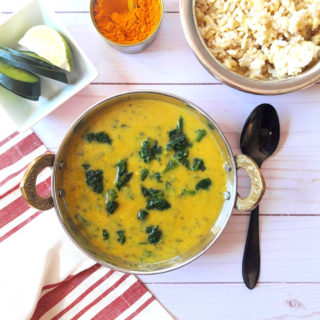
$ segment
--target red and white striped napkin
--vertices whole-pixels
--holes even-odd
[[[53,209],[45,212],[39,211],[28,206],[22,197],[19,187],[20,182],[26,168],[33,159],[48,151],[33,131],[29,130],[23,133],[14,133],[0,142],[0,299],[0,319],[14,320],[37,319],[102,319],[106,320],[117,319],[131,319],[162,320],[173,319],[170,315],[138,279],[134,276],[114,271],[94,263],[74,246],[64,232]],[[37,187],[40,194],[45,195],[50,192],[50,179],[51,171],[48,167],[38,176]]]

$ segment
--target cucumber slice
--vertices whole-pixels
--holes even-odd
[[[11,65],[8,61],[4,61],[3,59],[0,59],[0,72],[4,75],[9,77],[15,80],[17,80],[25,82],[34,83],[39,82],[39,77],[31,73]]]
[[[57,71],[43,67],[41,67],[33,65],[23,62],[19,62],[15,60],[9,60],[5,58],[0,58],[3,61],[12,65],[18,68],[20,68],[33,73],[55,80],[65,83],[68,83],[67,75],[63,72]]]
[[[22,62],[30,64],[41,67],[47,68],[56,71],[64,72],[65,70],[55,66],[52,64],[47,62],[42,59],[39,59],[35,57],[25,54],[19,51],[8,48],[1,46],[0,47],[0,57],[11,61],[14,60],[18,62]]]
[[[17,95],[30,100],[38,100],[40,95],[40,78],[36,75],[30,72],[15,67],[4,61],[0,58],[0,85]]]

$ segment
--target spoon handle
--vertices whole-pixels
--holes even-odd
[[[251,213],[249,226],[247,236],[243,257],[242,272],[243,279],[247,287],[251,290],[255,287],[259,277],[260,271],[260,255],[259,232],[259,206],[257,206]]]

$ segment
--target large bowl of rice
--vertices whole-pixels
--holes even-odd
[[[286,93],[310,86],[320,79],[320,66],[319,62],[320,50],[320,0],[191,0],[180,0],[182,25],[188,42],[198,59],[208,71],[218,79],[235,88],[248,92],[259,94],[281,94]]]

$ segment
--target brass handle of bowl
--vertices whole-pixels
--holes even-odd
[[[53,199],[51,195],[45,198],[40,197],[37,192],[36,187],[36,181],[39,174],[44,168],[49,167],[53,167],[55,156],[56,155],[48,153],[38,157],[30,164],[25,173],[20,186],[21,193],[28,204],[33,207],[40,210],[47,210],[51,209],[54,205],[53,203]]]
[[[250,192],[247,198],[241,198],[238,193],[236,203],[236,209],[240,211],[250,211],[254,209],[258,205],[262,198],[264,194],[266,187],[264,179],[262,173],[260,169],[253,159],[246,155],[241,154],[235,156],[236,165],[238,169],[242,168],[246,170],[250,178],[251,182],[251,187]]]

